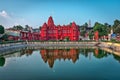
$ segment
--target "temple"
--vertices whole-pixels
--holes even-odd
[[[41,29],[40,33],[41,37],[40,36],[41,40],[61,40],[68,39],[72,41],[76,41],[79,40],[79,36],[80,34],[78,26],[74,23],[76,22],[74,22],[70,25],[62,25],[64,26],[59,25],[57,26],[55,25],[53,20],[51,16],[50,16],[48,20],[47,25],[45,22],[41,28]]]
[[[54,23],[54,22],[51,16],[50,16],[47,23],[44,23],[42,27],[41,27],[39,32],[34,32],[30,31],[26,32],[27,31],[22,31],[20,32],[21,40],[39,40],[43,41],[52,40],[58,40],[56,41],[60,40],[64,40],[67,39],[65,40],[75,41],[79,40],[80,31],[78,27],[74,21],[72,24],[66,25],[61,26],[61,25],[56,26]]]

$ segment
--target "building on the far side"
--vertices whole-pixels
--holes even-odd
[[[75,41],[79,40],[79,38],[80,32],[78,27],[74,21],[71,25],[62,25],[64,26],[59,25],[57,26],[55,25],[53,20],[51,16],[50,16],[47,23],[44,23],[42,27],[41,26],[40,35],[40,40],[60,40],[69,39],[71,41]]]

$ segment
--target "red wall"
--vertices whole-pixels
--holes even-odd
[[[63,40],[68,37],[70,39],[68,40],[75,41],[79,40],[79,38],[80,32],[78,27],[74,21],[71,25],[65,25],[61,26],[59,25],[57,26],[55,25],[53,20],[51,16],[50,16],[48,20],[48,21],[47,25],[45,22],[41,28],[40,33],[36,33],[26,32],[22,32],[21,30],[20,35],[22,40],[44,40],[42,41],[47,40]]]
[[[51,16],[50,16],[48,20],[48,21],[47,25],[45,22],[41,28],[40,35],[41,36],[40,39],[43,40],[62,40],[66,38],[67,37],[70,39],[68,40],[75,41],[79,40],[79,38],[80,32],[78,27],[75,23],[74,21],[72,24],[73,25],[62,25],[64,26],[57,25],[59,26],[54,25],[54,22]]]

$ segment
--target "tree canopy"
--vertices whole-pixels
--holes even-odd
[[[4,26],[0,25],[0,34],[2,34],[6,31],[4,31]]]
[[[23,30],[23,27],[21,25],[17,25],[12,27],[14,28],[12,29],[17,30]]]
[[[97,31],[99,32],[99,36],[101,36],[108,35],[110,32],[110,25],[106,23],[104,24],[103,24],[96,22],[93,28],[94,32]]]
[[[115,20],[113,26],[112,25],[113,31],[114,33],[119,34],[120,34],[120,20]]]
[[[88,26],[87,22],[86,24],[85,22],[84,24],[80,26],[81,33],[80,31],[81,36],[85,36],[86,30]]]

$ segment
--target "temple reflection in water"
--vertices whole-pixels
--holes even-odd
[[[98,48],[79,48],[77,49],[73,48],[69,48],[67,49],[40,49],[40,53],[41,57],[45,63],[48,63],[49,67],[52,68],[53,68],[54,64],[56,60],[65,60],[63,61],[67,60],[72,61],[74,64],[80,57],[80,55],[82,55],[86,57],[87,58],[91,59],[91,56],[93,56],[98,59],[100,59],[104,57],[107,57],[109,55],[113,55],[114,59],[115,59],[120,62],[120,57],[119,55],[111,54],[111,53],[104,50],[102,50]],[[0,58],[0,66],[4,66],[6,59],[6,58],[13,57],[22,57],[24,55],[28,56],[32,55],[34,51],[36,51],[35,49],[31,49],[27,48],[25,49],[21,49],[20,51],[12,53],[5,55],[1,55]]]
[[[59,60],[63,59],[64,60],[69,59],[67,60],[72,60],[73,63],[75,63],[78,58],[79,60],[79,50],[77,49],[62,49],[64,50],[60,49],[42,49],[41,51],[40,49],[40,53],[42,57],[42,58],[46,64],[47,61],[48,63],[50,68],[51,67],[52,68],[54,64],[55,60],[59,59]]]

